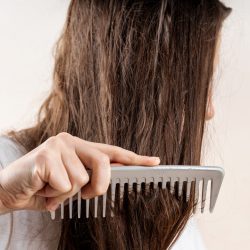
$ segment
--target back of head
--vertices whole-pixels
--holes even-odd
[[[32,149],[52,135],[65,131],[86,140],[116,145],[143,155],[158,155],[161,159],[161,164],[199,165],[208,95],[214,69],[214,60],[217,41],[222,22],[230,10],[217,0],[190,1],[184,0],[155,1],[149,0],[109,0],[105,1],[91,0],[86,1],[72,0],[63,32],[57,44],[53,90],[41,108],[37,126],[13,134],[28,149]],[[64,223],[60,244],[61,249],[125,249],[166,249],[172,244],[183,228],[192,212],[194,200],[187,202],[181,197],[161,189],[155,191],[149,188],[144,194],[126,193],[121,210],[114,218],[101,219],[75,220]]]

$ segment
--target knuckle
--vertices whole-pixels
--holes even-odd
[[[138,155],[136,153],[132,152],[131,151],[130,157],[129,157],[131,161],[135,162],[136,161],[138,160]]]
[[[119,155],[121,153],[121,149],[117,146],[116,146],[112,147],[112,148],[111,152],[113,157]]]
[[[110,160],[108,156],[104,154],[103,154],[99,156],[97,160],[97,164],[102,166],[103,167],[108,166],[110,164]]]
[[[118,146],[113,146],[113,150],[115,153],[119,153],[121,151],[125,151],[127,150],[123,148]]]
[[[90,179],[87,173],[86,175],[82,175],[78,177],[77,182],[78,186],[82,187],[83,186],[84,186],[88,183]]]
[[[48,149],[44,148],[42,149],[37,153],[35,161],[37,163],[42,163],[48,160],[49,159],[49,155],[50,153]]]
[[[61,140],[66,141],[70,139],[72,137],[69,133],[65,132],[60,132],[62,133],[57,134],[57,136],[55,136]]]
[[[65,193],[72,192],[72,191],[74,188],[74,186],[72,185],[68,185],[63,187],[65,189],[61,190]]]
[[[58,146],[59,142],[57,137],[55,136],[53,136],[49,138],[45,141],[44,146],[46,148],[52,148],[52,149]]]
[[[88,174],[87,174],[83,176],[82,175],[81,181],[82,183],[80,184],[84,185],[87,184],[90,180],[90,178]]]

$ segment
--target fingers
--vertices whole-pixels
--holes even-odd
[[[81,147],[86,144],[91,146],[97,149],[106,154],[107,154],[110,159],[111,162],[118,162],[122,164],[129,165],[143,165],[148,166],[159,165],[160,161],[159,157],[152,157],[139,155],[129,150],[120,147],[107,144],[97,143],[81,140],[82,139],[76,137],[76,145],[77,147]]]
[[[42,150],[37,156],[35,162],[35,166],[33,172],[33,176],[39,176],[40,179],[45,182],[48,183],[51,188],[58,191],[59,193],[63,193],[68,192],[71,188],[71,183],[69,179],[68,174],[60,157],[61,156],[59,156],[55,154],[51,154],[51,152],[47,152],[46,150]],[[46,195],[46,186],[45,189],[41,190],[41,193],[45,193],[43,194]]]
[[[82,198],[87,199],[93,198],[93,197],[102,195],[102,194],[106,193],[110,183],[111,174],[110,161],[108,157],[104,155],[98,159],[94,159],[93,162],[92,174],[90,183],[83,187],[82,190]]]
[[[75,153],[71,152],[73,153],[66,153],[62,156],[62,160],[65,167],[67,171],[69,179],[71,183],[71,188],[69,192],[58,195],[57,191],[52,189],[49,186],[47,190],[48,198],[49,196],[51,197],[47,199],[47,207],[49,210],[53,210],[57,208],[59,204],[67,199],[67,198],[72,197],[84,186],[89,182],[89,176],[84,166],[80,160]]]
[[[125,165],[120,163],[114,162],[110,164],[112,165],[110,166],[123,166]]]
[[[130,151],[117,146],[105,144],[90,142],[81,139],[64,133],[50,140],[47,144],[50,150],[40,150],[37,159],[37,166],[44,166],[36,168],[38,175],[47,184],[41,190],[37,192],[37,196],[47,197],[46,204],[46,208],[53,211],[63,202],[70,197],[73,197],[81,189],[82,198],[88,199],[105,194],[110,184],[111,172],[111,161],[113,165],[140,165],[147,166],[158,165],[161,160],[157,157],[142,156]],[[59,148],[54,155],[50,151],[57,147]],[[87,172],[87,169],[91,169],[92,174],[90,178]]]
[[[78,156],[82,159],[87,167],[88,168],[92,170],[91,181],[87,185],[82,188],[82,198],[87,199],[93,198],[93,197],[102,195],[103,194],[107,191],[109,184],[110,184],[111,172],[110,160],[108,156],[96,149],[91,147],[85,148],[81,148],[81,147],[76,149],[76,152]]]
[[[6,187],[13,196],[9,195],[5,200],[14,198],[14,205],[10,204],[10,208],[32,208],[39,209],[43,207],[45,201],[47,210],[55,210],[60,203],[73,196],[81,190],[83,198],[92,198],[106,193],[110,182],[111,172],[111,162],[116,165],[142,165],[146,166],[159,164],[159,159],[154,157],[141,156],[131,151],[115,146],[99,143],[89,142],[73,136],[67,133],[61,133],[56,136],[52,136],[38,147],[8,167],[5,173],[6,178],[0,178],[3,186],[3,179],[6,179]],[[91,177],[87,174],[87,169],[91,169]],[[22,167],[16,167],[16,164]]]

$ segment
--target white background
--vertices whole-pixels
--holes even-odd
[[[250,249],[250,191],[250,71],[249,63],[250,51],[250,1],[244,0],[227,0],[226,3],[234,9],[224,26],[222,37],[221,57],[215,81],[215,101],[216,115],[214,119],[209,125],[209,139],[206,143],[205,163],[221,165],[225,168],[226,174],[223,185],[214,213],[197,217],[206,244],[209,250],[225,249],[229,250],[242,249]],[[53,46],[61,31],[69,2],[65,0],[16,0],[8,1],[0,0],[0,131],[3,132],[7,129],[24,127],[31,124],[41,103],[49,92],[51,84],[51,75],[53,67]]]

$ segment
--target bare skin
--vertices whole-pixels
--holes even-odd
[[[107,190],[109,185],[111,172],[111,165],[142,165],[149,166],[158,165],[161,160],[157,157],[151,157],[139,155],[131,151],[116,146],[86,141],[66,133],[61,133],[50,138],[38,147],[12,163],[0,172],[0,214],[6,213],[15,210],[20,210],[24,209],[31,210],[45,210],[54,211],[61,203],[81,190],[82,198],[90,198],[104,194]],[[86,169],[92,169],[91,180]]]
[[[12,163],[0,172],[0,214],[6,213],[15,210],[20,210],[24,209],[33,210],[47,210],[52,211],[56,210],[59,204],[75,194],[81,189],[82,199],[92,198],[104,194],[107,190],[109,185],[111,170],[111,165],[142,165],[149,166],[158,165],[161,160],[157,157],[151,157],[138,155],[133,152],[116,146],[86,141],[66,133],[61,133],[56,136],[50,138],[38,147]],[[212,91],[209,90],[208,101],[206,115],[206,121],[212,119],[214,115],[214,108],[212,100]],[[86,169],[91,169],[93,173],[90,179]]]
[[[4,170],[0,171],[0,214],[6,213],[15,210],[20,210],[24,209],[33,210],[47,210],[52,211],[56,210],[59,204],[75,194],[81,190],[83,200],[104,194],[107,190],[109,185],[111,170],[111,165],[140,165],[151,166],[160,164],[160,159],[156,157],[141,156],[130,151],[116,146],[86,141],[66,133],[61,133],[56,136],[50,138],[41,145],[9,165]],[[210,88],[209,92],[208,101],[205,119],[208,121],[214,117],[214,108],[212,98],[212,92]],[[91,181],[86,170],[87,168],[92,170]]]
[[[52,211],[56,210],[59,204],[75,194],[81,189],[82,199],[92,198],[104,194],[107,190],[109,185],[111,172],[111,165],[137,165],[152,166],[160,164],[160,159],[156,157],[142,156],[128,150],[116,146],[86,141],[66,133],[61,133],[50,138],[42,144],[16,161],[12,163],[0,172],[0,214],[6,213],[15,210],[29,209],[32,210],[47,210]],[[207,121],[212,119],[215,112],[212,97],[212,87],[208,92],[208,100],[205,118]],[[217,66],[219,58],[218,52],[221,42],[221,38],[219,35],[214,63],[214,68]],[[91,169],[92,173],[91,180],[86,169]]]
[[[208,99],[206,113],[205,117],[206,121],[207,121],[211,120],[214,116],[215,114],[215,110],[213,102],[212,93],[212,87],[210,86],[208,93]],[[214,61],[214,68],[216,68],[218,66],[219,62],[219,51],[221,44],[221,34],[219,34],[216,46],[216,51]]]
[[[212,98],[212,92],[210,88],[209,93],[207,107],[205,118],[206,122],[207,121],[211,120],[214,116],[215,115],[215,111]]]

